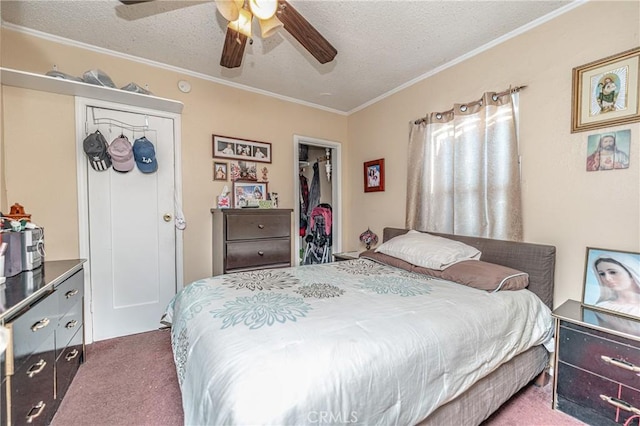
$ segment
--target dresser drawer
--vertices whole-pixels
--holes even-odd
[[[66,393],[80,365],[84,361],[83,327],[80,326],[66,347],[63,348],[56,362],[56,399],[61,400]]]
[[[627,344],[626,339],[609,334],[600,333],[596,330],[591,330],[571,324],[562,322],[560,329],[560,344],[558,354],[559,360],[602,376],[636,389],[640,390],[640,349]]]
[[[82,300],[77,300],[75,304],[70,309],[60,320],[58,327],[56,330],[56,359],[60,354],[60,353],[68,344],[79,328],[82,328],[83,320]]]
[[[54,402],[54,386],[55,382],[54,375],[55,354],[54,349],[54,335],[50,335],[46,340],[26,361],[9,379],[11,383],[11,408],[12,424],[20,425],[28,423],[36,425],[48,423],[55,411]]]
[[[280,239],[261,241],[231,242],[226,244],[226,271],[237,269],[250,267],[252,268],[277,264],[290,265],[290,241],[287,237],[286,239]]]
[[[23,360],[35,351],[48,336],[53,334],[57,325],[58,311],[57,298],[49,294],[34,305],[27,311],[15,320],[11,322],[13,331],[13,348],[16,367]]]
[[[70,308],[76,304],[80,300],[81,300],[84,294],[83,275],[83,270],[77,272],[66,280],[59,286],[56,289],[58,299],[59,313],[63,315],[68,312]]]
[[[276,238],[279,237],[289,237],[290,233],[290,213],[286,214],[248,214],[228,215],[226,219],[226,237],[227,241],[251,239]]]
[[[615,398],[623,402],[619,404],[623,406],[627,404],[640,409],[640,392],[575,367],[559,362],[558,367],[558,409],[567,412],[564,401],[570,401],[581,409],[569,406],[570,414],[590,424],[596,424],[600,425],[611,424],[622,423],[635,413],[624,410],[602,398],[601,395],[607,398]]]

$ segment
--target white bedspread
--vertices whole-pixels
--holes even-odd
[[[172,343],[187,425],[281,425],[324,424],[411,425],[423,420],[436,408],[454,398],[503,363],[532,346],[544,343],[552,337],[552,320],[549,309],[529,290],[491,293],[381,265],[369,260],[359,259],[351,261],[284,269],[257,271],[221,276],[194,282],[181,291],[170,304],[164,319],[172,324]]]

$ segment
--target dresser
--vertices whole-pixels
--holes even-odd
[[[606,425],[623,424],[631,416],[640,414],[640,321],[598,311],[584,307],[577,301],[569,300],[553,311],[553,315],[556,319],[556,356],[554,382],[553,407],[589,424]]]
[[[3,309],[0,315],[0,324],[9,336],[7,348],[1,355],[0,425],[16,425],[23,424],[44,425],[49,424],[84,358],[83,301],[84,287],[83,260],[45,261],[42,267],[9,278],[0,287],[0,300]]]
[[[250,208],[248,209],[211,209],[213,220],[213,244],[212,251],[213,275],[269,268],[291,267],[291,245],[292,209],[262,209]]]

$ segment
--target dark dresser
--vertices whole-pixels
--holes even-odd
[[[269,268],[291,267],[291,245],[292,209],[264,209],[250,208],[248,209],[211,209],[213,220],[213,244],[212,251],[213,275]]]
[[[553,407],[588,424],[597,425],[610,425],[623,424],[629,417],[640,414],[640,321],[583,307],[578,301],[569,300],[553,311],[553,315],[556,319],[556,354],[553,402]]]
[[[24,424],[43,425],[49,424],[84,358],[83,302],[84,286],[83,260],[64,260],[60,261],[47,261],[39,268],[8,278],[0,287],[0,324],[8,334],[8,344],[1,356],[0,425],[20,425]]]

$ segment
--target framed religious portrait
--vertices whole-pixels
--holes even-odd
[[[217,135],[212,135],[213,141],[213,157],[246,161],[272,163],[272,154],[271,143],[240,139]]]
[[[631,129],[594,134],[588,135],[586,166],[586,171],[599,171],[606,170],[625,169],[629,167],[630,161]]]
[[[584,307],[611,313],[640,320],[640,253],[607,249],[587,247],[586,255],[582,303]]]
[[[638,94],[640,82],[640,47],[639,47],[580,66],[573,69],[572,103],[572,120],[571,129],[572,133],[640,121],[640,114]]]
[[[364,191],[369,192],[384,191],[385,178],[384,175],[385,170],[384,167],[384,159],[379,159],[377,160],[369,161],[364,163]]]
[[[259,207],[260,201],[267,199],[268,191],[266,182],[245,182],[235,181],[233,184],[233,204],[234,208]]]
[[[228,179],[228,163],[224,162],[218,162],[214,161],[213,164],[213,180],[216,181],[227,181]]]

